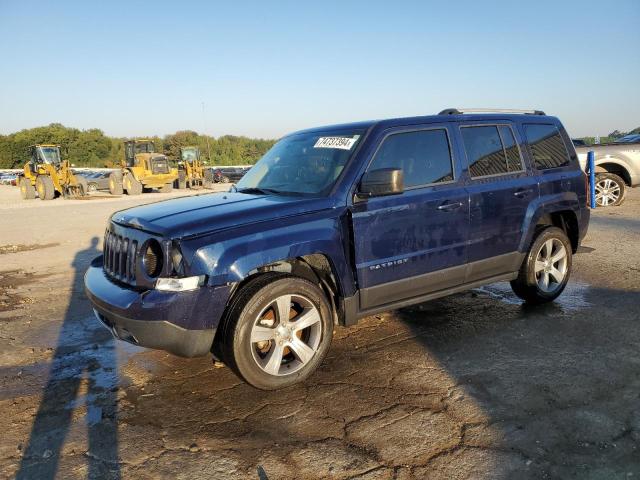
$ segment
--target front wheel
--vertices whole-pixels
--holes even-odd
[[[552,301],[562,293],[569,279],[572,265],[572,248],[569,240],[564,231],[556,227],[548,227],[539,232],[531,246],[520,269],[518,277],[510,283],[514,293],[528,303],[538,304]]]
[[[268,390],[283,388],[302,381],[311,375],[324,359],[331,343],[333,325],[330,306],[322,290],[314,284],[302,278],[270,274],[266,274],[247,284],[233,302],[224,331],[222,351],[225,362],[246,382],[259,389]]]

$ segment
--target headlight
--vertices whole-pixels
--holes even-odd
[[[155,240],[149,240],[145,249],[143,257],[143,264],[145,271],[148,276],[153,278],[158,276],[162,270],[163,257],[161,245]]]
[[[177,292],[194,290],[203,285],[206,277],[204,274],[199,276],[195,276],[182,278],[158,278],[156,282],[155,289],[162,291],[168,291]]]

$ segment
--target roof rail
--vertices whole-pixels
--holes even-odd
[[[451,108],[440,111],[438,115],[458,115],[466,113],[502,113],[517,114],[540,115],[546,115],[544,111],[538,110],[508,109],[475,108],[459,109],[455,108]]]

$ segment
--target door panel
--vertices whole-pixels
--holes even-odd
[[[509,121],[498,122],[463,123],[460,128],[461,142],[464,146],[470,178],[466,187],[470,198],[470,216],[467,282],[477,281],[510,272],[518,268],[518,251],[525,228],[525,220],[529,204],[537,198],[539,194],[537,178],[529,173],[521,153],[522,142],[516,129]]]
[[[369,169],[386,168],[402,168],[408,189],[399,195],[371,198],[353,205],[352,210],[356,271],[362,310],[442,289],[463,282],[467,247],[469,210],[468,195],[459,179],[460,170],[452,153],[450,126],[444,125],[428,125],[423,128],[415,127],[409,131],[398,129],[390,130],[382,140]],[[449,268],[447,274],[431,275]],[[427,185],[417,185],[421,182],[435,182]]]

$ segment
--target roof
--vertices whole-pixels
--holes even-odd
[[[448,112],[442,114],[434,115],[394,118],[364,121],[330,125],[301,130],[291,133],[293,134],[323,132],[333,131],[338,132],[342,130],[348,131],[359,130],[366,130],[373,127],[387,128],[402,125],[470,121],[491,121],[504,120],[516,122],[526,119],[527,123],[542,123],[551,120],[556,121],[555,117],[548,116],[539,111],[534,114],[512,113],[514,111],[507,111],[495,113],[449,113],[455,109],[450,109],[442,112]]]

